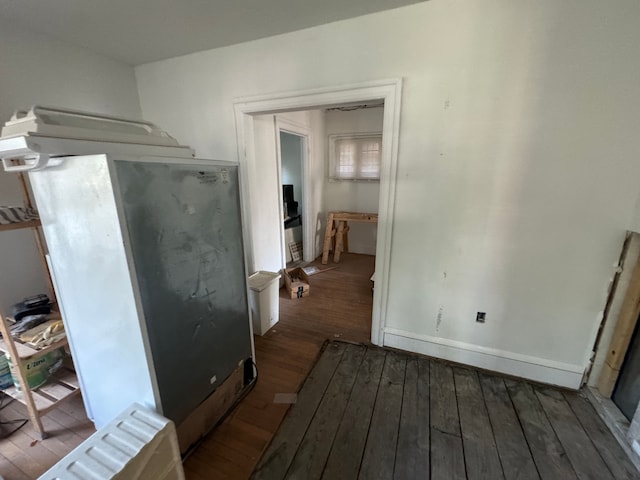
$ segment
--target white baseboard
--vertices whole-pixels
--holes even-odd
[[[465,343],[446,339],[427,336],[387,327],[384,331],[384,346],[426,355],[479,368],[553,385],[564,387],[576,390],[580,387],[584,370],[583,366],[559,362]]]

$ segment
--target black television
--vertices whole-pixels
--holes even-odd
[[[283,199],[285,211],[286,216],[291,217],[297,215],[298,203],[294,198],[294,186],[290,184],[282,184],[283,192]]]

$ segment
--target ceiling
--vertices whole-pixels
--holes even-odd
[[[0,21],[41,33],[72,44],[84,47],[131,65],[136,65],[204,50],[262,38],[415,3],[422,0],[45,0],[0,0]]]

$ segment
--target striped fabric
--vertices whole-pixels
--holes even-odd
[[[17,223],[26,221],[35,220],[39,218],[37,212],[33,209],[21,207],[4,206],[0,206],[0,225],[7,224]]]

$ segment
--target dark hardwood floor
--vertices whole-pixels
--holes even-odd
[[[296,392],[313,366],[326,339],[338,338],[358,342],[367,342],[370,337],[371,293],[369,278],[373,272],[374,259],[370,256],[344,254],[338,269],[311,276],[311,297],[292,300],[285,295],[284,289],[280,291],[281,311],[280,322],[263,337],[256,337],[255,341],[259,380],[255,388],[185,462],[185,471],[188,479],[247,479],[280,424],[290,405],[274,403],[274,394]],[[77,397],[42,417],[50,437],[42,441],[29,423],[8,438],[0,439],[0,475],[6,480],[23,480],[37,478],[95,431],[92,422],[86,417],[81,398]],[[26,409],[15,401],[0,409],[0,421],[27,417]]]
[[[561,480],[570,479],[613,480],[639,478],[638,473],[591,406],[581,394],[505,378],[427,358],[381,348],[332,341],[326,348],[298,394],[298,401],[291,409],[252,476],[253,480],[303,479],[307,480],[408,479],[468,479],[472,480],[525,479]]]
[[[81,396],[75,396],[51,411],[41,419],[50,437],[42,441],[29,422],[8,437],[0,439],[0,475],[6,480],[28,480],[37,478],[92,434],[95,430],[93,423],[87,418]],[[29,418],[25,407],[9,397],[3,397],[0,406],[0,422],[8,422],[14,420]],[[15,424],[2,425],[7,432],[13,430]]]
[[[374,270],[374,257],[365,255],[343,254],[337,269],[310,276],[310,296],[299,299],[289,299],[284,289],[280,289],[280,322],[262,337],[255,336],[256,360],[259,376],[256,386],[225,420],[184,463],[187,479],[199,480],[220,479],[247,479],[277,430],[288,409],[290,404],[274,403],[275,394],[297,392],[319,356],[322,347],[327,339],[337,339],[361,343],[369,343],[371,323],[372,295],[370,277]]]

